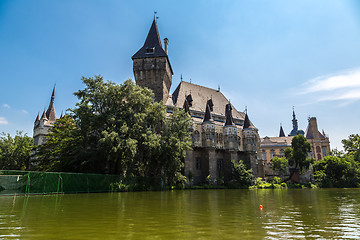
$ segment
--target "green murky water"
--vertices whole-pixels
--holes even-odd
[[[20,196],[0,196],[0,239],[179,239],[305,239],[319,239],[360,238],[360,189],[308,189],[304,190],[203,190],[160,192],[87,194]],[[263,204],[263,211],[259,210],[259,204]]]

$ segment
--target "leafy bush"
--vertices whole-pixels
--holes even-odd
[[[242,160],[239,160],[239,163],[233,160],[231,161],[232,165],[233,178],[236,183],[241,186],[250,186],[252,178],[253,178],[252,170],[251,169],[247,169],[246,166]]]

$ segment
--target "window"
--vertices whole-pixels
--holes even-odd
[[[217,159],[217,167],[219,171],[223,169],[223,159]]]
[[[200,132],[196,131],[194,133],[194,141],[197,142],[199,141],[199,133]]]
[[[326,146],[325,148],[323,145],[322,150],[324,158],[326,156],[327,156]]]
[[[319,146],[316,146],[316,152],[319,153],[321,152],[321,150]]]
[[[152,48],[146,48],[146,54],[153,54],[154,52],[154,47]]]
[[[273,149],[270,151],[271,159],[275,156],[275,151]]]
[[[285,156],[284,151],[283,149],[280,149],[280,157],[284,157]]]
[[[198,156],[196,159],[196,169],[201,169],[201,160]]]
[[[262,150],[262,159],[264,160],[268,160],[266,158],[266,154],[265,150]]]

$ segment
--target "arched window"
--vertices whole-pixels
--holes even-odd
[[[268,160],[266,158],[266,154],[265,150],[262,150],[262,159],[264,160]]]
[[[285,156],[284,151],[283,149],[280,149],[280,156],[283,157]]]
[[[199,141],[199,135],[200,135],[198,131],[195,131],[194,134],[194,141],[197,142]]]
[[[324,157],[328,155],[327,154],[326,147],[324,145],[322,148],[323,152],[322,150],[323,154]]]
[[[316,146],[316,152],[319,153],[321,152],[321,150],[320,146]]]
[[[270,152],[271,159],[275,156],[275,152],[272,148]]]

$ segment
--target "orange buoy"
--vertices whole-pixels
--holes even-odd
[[[263,210],[263,206],[261,205],[259,205],[259,209],[262,210]]]

